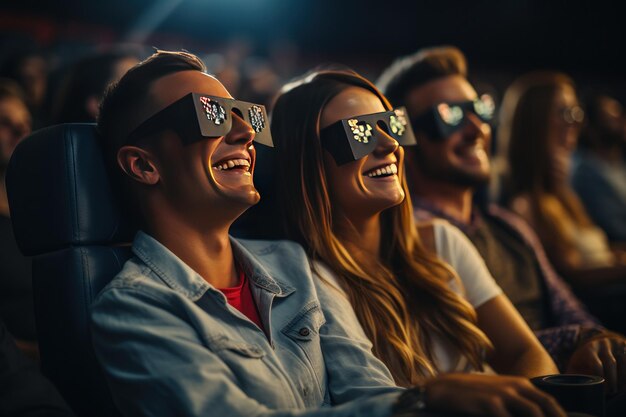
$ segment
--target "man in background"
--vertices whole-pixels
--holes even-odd
[[[491,170],[490,154],[491,130],[488,121],[494,112],[493,100],[484,96],[479,97],[467,77],[467,63],[461,51],[453,47],[434,47],[400,59],[381,74],[378,85],[394,106],[406,106],[418,139],[418,146],[406,149],[405,165],[417,220],[425,220],[440,216],[461,229],[476,246],[491,273],[563,371],[605,376],[610,392],[626,389],[626,370],[624,364],[624,338],[604,331],[554,270],[533,230],[518,216],[498,206],[479,207],[473,203],[476,192],[489,181]]]

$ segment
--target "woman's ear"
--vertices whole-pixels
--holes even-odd
[[[160,179],[160,175],[155,163],[153,154],[141,148],[133,146],[123,146],[118,150],[117,157],[118,164],[125,173],[127,175],[136,181],[148,185],[154,185],[158,183]]]

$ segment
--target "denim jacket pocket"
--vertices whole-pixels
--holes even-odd
[[[325,319],[318,303],[314,302],[307,305],[282,329],[282,332],[290,338],[294,340],[306,342],[319,338],[319,328],[325,323]]]
[[[245,357],[252,358],[262,358],[267,354],[262,348],[257,345],[234,341],[224,335],[220,335],[210,339],[209,343],[212,350],[219,355],[222,352],[227,351],[232,352]]]
[[[294,360],[296,357],[300,364],[306,365],[298,372],[294,370],[298,367],[293,367],[292,377],[307,406],[320,406],[323,402],[326,389],[326,373],[320,339],[320,328],[326,322],[318,302],[314,301],[304,306],[300,311],[281,331],[297,348],[291,350]]]

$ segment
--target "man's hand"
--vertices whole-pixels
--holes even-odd
[[[426,381],[426,406],[428,410],[436,411],[459,412],[494,417],[566,417],[565,413],[553,397],[539,390],[527,379],[518,377],[471,374],[444,374]]]
[[[597,336],[584,343],[575,350],[570,359],[566,371],[568,373],[595,375],[604,377],[606,381],[606,393],[613,394],[626,392],[626,339],[620,335],[612,334],[608,334],[605,336]]]

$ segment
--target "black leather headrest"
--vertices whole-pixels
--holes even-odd
[[[121,208],[112,192],[97,134],[94,124],[63,124],[36,131],[16,147],[8,166],[6,180],[11,216],[17,243],[23,253],[31,256],[60,249],[72,245],[88,245],[120,243],[131,241],[133,231],[123,217]]]

